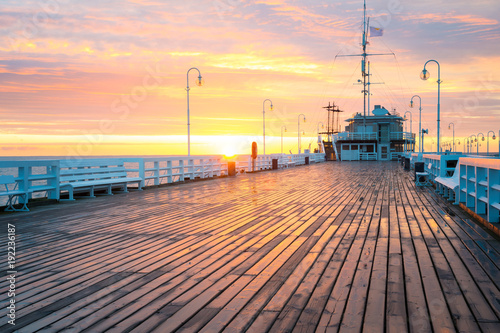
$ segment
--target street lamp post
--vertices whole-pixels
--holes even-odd
[[[430,73],[426,70],[426,67],[427,63],[431,62],[435,62],[438,66],[438,81],[437,79],[438,86],[438,90],[437,111],[437,154],[440,154],[440,85],[442,81],[440,79],[440,67],[439,63],[435,60],[428,60],[424,65],[423,71],[422,71],[420,76],[422,80],[426,80],[430,77]]]
[[[487,155],[489,155],[489,134],[490,132],[493,133],[492,139],[494,140],[496,139],[495,132],[493,131],[488,131],[487,134]]]
[[[410,115],[410,136],[412,139],[412,113],[411,111],[407,111],[404,113],[404,117],[405,121],[407,120],[406,115],[408,112]],[[407,140],[408,139],[404,138],[405,140],[405,147],[407,147]],[[406,131],[406,122],[405,124],[405,133]],[[407,148],[405,149],[408,150]]]
[[[299,155],[301,152],[301,142],[300,125],[300,116],[303,116],[303,121],[306,122],[306,118],[304,114],[299,114],[298,117],[298,151]]]
[[[270,111],[274,110],[273,109],[273,105],[271,100],[269,99],[265,99],[263,102],[263,152],[264,156],[266,154],[265,149],[265,102],[268,101],[270,102]]]
[[[320,121],[319,123],[318,121],[317,127],[318,143],[317,141],[318,147],[318,151],[322,152],[320,151],[321,149],[321,135],[319,133],[319,124],[321,124],[321,128],[324,128],[324,124]]]
[[[455,148],[456,146],[455,142],[458,141],[458,145],[460,145],[460,139],[457,139],[453,141],[453,144]]]
[[[478,133],[477,136],[478,139],[480,134],[482,137],[482,141],[483,141],[485,140],[484,135],[483,133]],[[477,145],[477,155],[479,155],[479,142]],[[477,143],[477,140],[476,141]]]
[[[187,119],[188,139],[188,156],[190,156],[190,118],[189,99],[189,93],[190,89],[189,84],[189,72],[194,69],[198,71],[199,77],[198,75],[198,80],[196,81],[196,85],[201,86],[203,85],[203,81],[200,70],[192,66],[187,72],[187,85],[186,89],[187,93]]]
[[[450,122],[449,126],[448,124],[448,129],[450,129],[450,126],[453,125],[453,151],[456,152],[455,141],[455,130],[454,126],[455,126],[453,122]]]
[[[283,154],[283,130],[284,128],[285,132],[287,131],[286,126],[282,126],[281,129],[281,154]]]
[[[468,137],[469,139],[470,137],[470,143],[472,146],[473,142],[477,142],[477,136],[473,134]],[[471,153],[471,148],[468,144],[468,153]],[[475,138],[475,140],[472,140],[472,136],[476,137]],[[469,140],[468,141],[469,143]]]
[[[319,124],[321,124],[321,128],[324,128],[324,124],[320,121],[319,123],[318,121],[317,128],[317,133],[319,136]]]
[[[419,136],[419,152],[422,152],[422,144],[421,139],[422,141],[421,124],[421,110],[422,112],[421,103],[421,97],[418,95],[414,95],[411,99],[410,103],[410,107],[413,108],[413,98],[418,97],[419,99]]]

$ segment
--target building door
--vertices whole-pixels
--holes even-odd
[[[379,124],[379,137],[378,139],[380,143],[387,143],[390,141],[389,132],[390,134],[389,128],[390,130],[390,125],[388,124]]]
[[[390,157],[389,150],[389,145],[381,145],[379,146],[380,150],[380,160],[389,160],[389,155]]]

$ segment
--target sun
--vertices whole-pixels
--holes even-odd
[[[223,149],[223,153],[224,157],[229,158],[231,158],[235,156],[236,154],[236,152],[234,148],[232,147],[226,147]]]

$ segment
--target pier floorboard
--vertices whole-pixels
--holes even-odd
[[[0,281],[1,304],[0,332],[39,332],[312,332],[390,332],[498,332],[500,325],[500,241],[473,221],[467,213],[443,200],[429,188],[415,188],[411,175],[392,162],[331,162],[270,172],[265,172],[184,184],[35,208],[26,213],[0,214],[0,227],[6,234],[8,222],[16,227],[16,326],[9,325],[6,312],[9,281]],[[7,236],[0,243],[6,250]],[[5,273],[7,267],[5,260],[0,265]]]

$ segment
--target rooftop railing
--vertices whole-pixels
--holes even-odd
[[[336,139],[337,141],[352,140],[379,140],[379,135],[375,132],[369,132],[365,133],[359,132],[342,132],[337,135]],[[405,132],[392,132],[388,135],[390,140],[405,140],[414,142],[416,137],[415,133]]]

